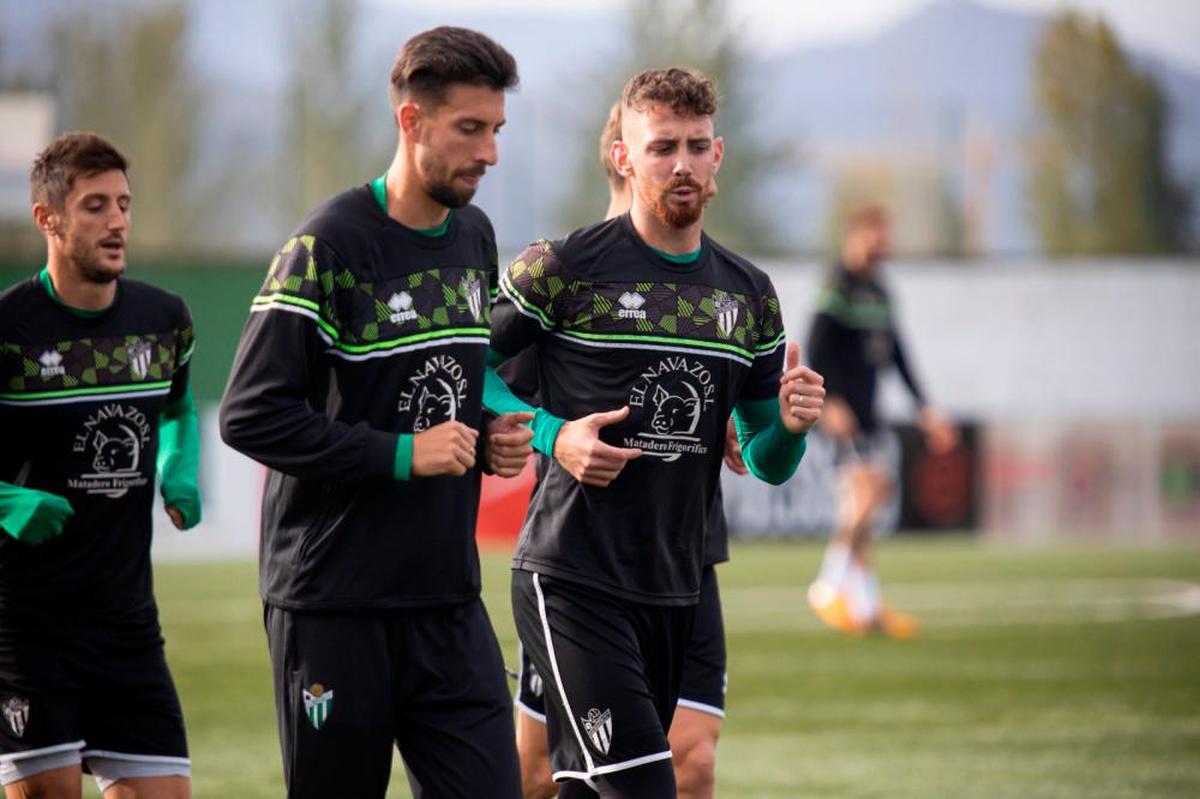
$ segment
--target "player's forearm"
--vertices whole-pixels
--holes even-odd
[[[185,530],[200,522],[201,505],[198,487],[200,440],[198,414],[190,385],[187,385],[181,398],[165,407],[159,421],[159,446],[156,463],[161,480],[161,491],[165,504],[180,511],[183,517]]]
[[[488,409],[498,414],[517,412],[533,413],[535,419],[529,424],[535,435],[531,443],[534,449],[547,455],[553,456],[555,440],[565,420],[555,416],[544,409],[535,407],[515,396],[509,387],[494,369],[507,359],[503,354],[489,348],[485,372],[483,405]]]
[[[750,472],[763,481],[776,485],[784,483],[794,474],[806,451],[806,436],[789,432],[779,417],[779,402],[774,398],[766,400],[738,402],[733,415],[744,462]]]

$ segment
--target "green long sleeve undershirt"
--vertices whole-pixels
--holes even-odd
[[[776,485],[786,482],[794,473],[806,451],[806,434],[794,434],[787,430],[779,416],[779,401],[775,398],[737,403],[733,415],[743,460],[750,472],[763,481]]]
[[[165,407],[159,419],[159,445],[156,462],[157,470],[161,480],[161,492],[165,506],[177,508],[183,518],[183,529],[191,529],[201,520],[201,504],[198,486],[198,477],[200,442],[198,414],[190,383],[181,398]]]
[[[534,449],[552,457],[557,436],[565,420],[555,416],[544,409],[535,407],[516,397],[501,377],[495,372],[495,368],[509,358],[489,347],[487,354],[487,363],[485,374],[483,403],[485,407],[498,414],[521,412],[533,413],[534,418],[530,424],[534,434],[531,444]]]
[[[777,398],[758,401],[737,403],[734,416],[744,460],[749,470],[758,478],[772,484],[781,484],[793,475],[806,450],[805,436],[791,433],[784,427],[779,415]],[[506,383],[494,371],[507,357],[489,348],[487,359],[483,400],[485,407],[499,414],[511,412],[529,412],[535,414],[531,426],[534,431],[533,448],[552,457],[557,434],[566,421],[540,408],[536,408],[516,397]]]
[[[59,495],[0,481],[0,527],[13,538],[28,544],[38,544],[61,533],[66,520],[74,512],[68,500]]]

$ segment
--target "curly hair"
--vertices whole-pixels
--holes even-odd
[[[622,96],[622,107],[644,112],[650,105],[660,104],[668,107],[681,116],[714,116],[718,105],[718,92],[712,81],[698,71],[686,68],[672,67],[672,68],[647,70],[637,74],[626,84]]]

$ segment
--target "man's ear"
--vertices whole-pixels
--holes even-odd
[[[629,149],[627,145],[623,140],[618,139],[614,140],[610,148],[610,158],[614,167],[618,173],[627,179],[633,176],[633,169],[629,157]]]
[[[406,101],[395,108],[396,120],[401,134],[407,137],[412,137],[418,133],[422,121],[420,105],[412,101]]]
[[[723,160],[724,144],[723,137],[716,137],[713,142],[714,154],[714,175],[719,168]]]
[[[35,203],[32,210],[32,214],[36,225],[43,233],[53,236],[58,236],[59,232],[58,228],[60,219],[59,215],[52,208],[42,203]]]

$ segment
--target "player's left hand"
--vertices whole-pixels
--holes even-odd
[[[724,455],[723,459],[726,466],[736,474],[743,476],[749,473],[743,459],[741,447],[737,435],[736,427],[731,416],[727,422]]]
[[[792,341],[787,344],[785,370],[780,379],[779,403],[781,420],[787,430],[796,435],[806,433],[820,418],[825,396],[824,378],[809,367],[800,365],[800,350],[798,342]]]
[[[535,416],[531,412],[504,413],[489,423],[485,440],[485,449],[487,466],[491,472],[501,477],[510,478],[519,474],[523,469],[527,460],[532,453],[531,443],[534,434],[532,429],[528,426]]]
[[[176,528],[180,530],[185,529],[185,522],[183,514],[178,508],[171,506],[167,506],[165,509],[169,517]]]
[[[927,407],[920,412],[918,424],[926,438],[926,447],[935,454],[944,454],[955,448],[959,442],[959,430],[948,418],[931,408]]]

